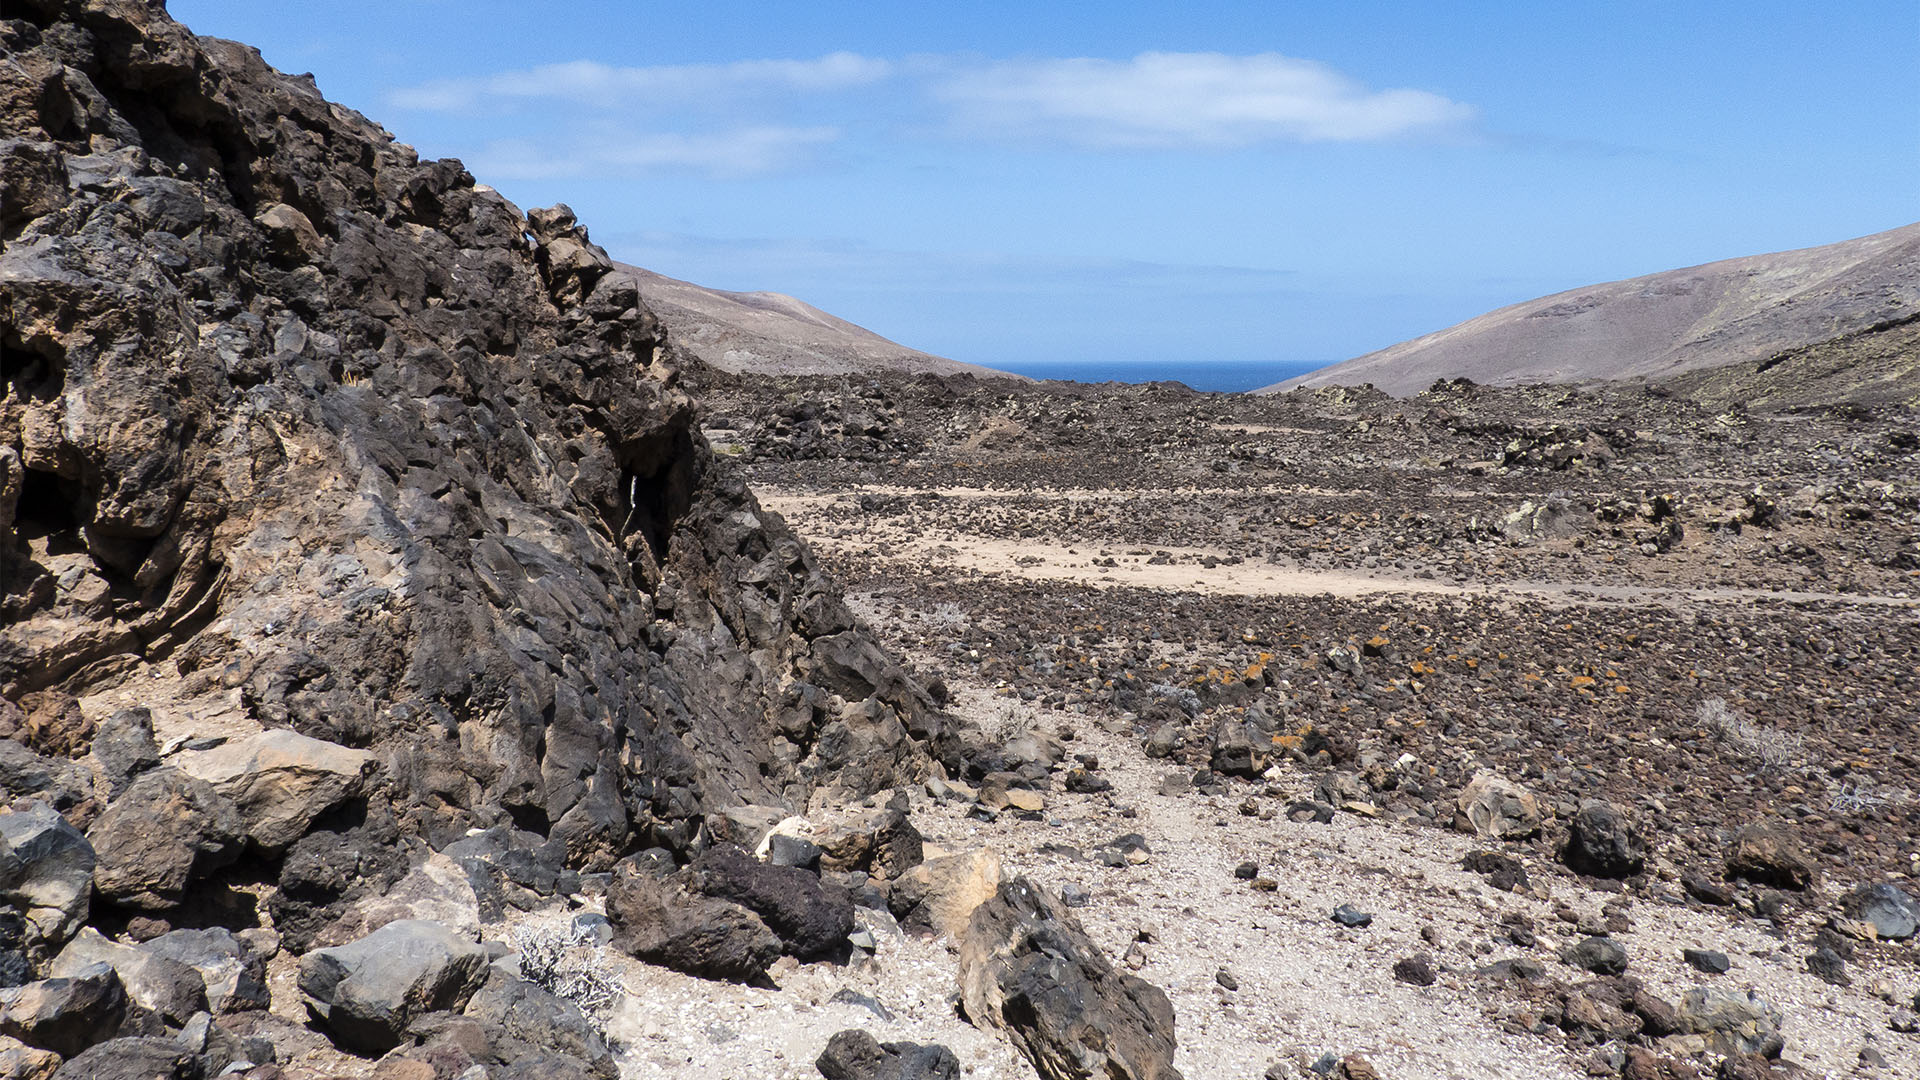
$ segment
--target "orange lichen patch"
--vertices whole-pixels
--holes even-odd
[[[1528,672],[1521,675],[1522,681],[1537,682],[1543,680],[1543,676],[1532,672]]]
[[[1272,737],[1272,743],[1285,750],[1299,749],[1303,742],[1303,737],[1299,735],[1281,735],[1277,734]]]
[[[1617,694],[1625,694],[1631,692],[1631,688],[1625,684],[1619,684],[1614,687],[1614,692]]]
[[[1597,681],[1594,677],[1585,675],[1574,676],[1570,681],[1570,685],[1577,689],[1584,689],[1593,686]]]
[[[1436,673],[1437,668],[1423,661],[1416,660],[1409,665],[1409,669],[1412,674],[1418,676],[1430,675]]]
[[[1477,669],[1479,662],[1478,658],[1468,658],[1465,662],[1470,669]]]
[[[1364,643],[1376,649],[1384,648],[1390,643],[1390,639],[1382,635],[1377,634]]]

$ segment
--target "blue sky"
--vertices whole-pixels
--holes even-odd
[[[312,71],[327,96],[367,113],[428,156],[456,156],[523,208],[568,201],[615,257],[717,288],[785,291],[918,348],[993,366],[1227,363],[1293,368],[1336,362],[1519,300],[1585,284],[1746,254],[1826,243],[1920,220],[1920,3],[1344,3],[760,4],[663,2],[543,4],[426,0],[308,4],[173,0],[169,10],[198,32],[247,40],[283,71]]]

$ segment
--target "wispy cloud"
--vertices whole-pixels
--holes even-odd
[[[837,128],[760,126],[701,133],[605,131],[557,145],[549,141],[522,139],[496,140],[483,147],[470,164],[484,174],[510,179],[542,179],[662,173],[689,173],[727,180],[799,168],[811,161],[819,149],[839,139]]]
[[[952,107],[954,122],[970,134],[1058,141],[1080,146],[1122,148],[1237,147],[1275,141],[1376,141],[1461,134],[1474,124],[1475,109],[1430,92],[1411,89],[1374,90],[1322,64],[1274,54],[1233,56],[1216,53],[1144,53],[1130,60],[1052,59],[995,63],[957,72],[936,86],[936,95]]]
[[[399,108],[438,111],[473,111],[544,100],[563,101],[598,109],[672,108],[747,95],[774,93],[818,93],[868,85],[888,78],[895,71],[892,63],[847,52],[837,52],[811,60],[749,60],[718,64],[643,66],[612,66],[589,59],[541,66],[482,77],[439,80],[389,93],[389,103]]]
[[[1298,285],[1297,273],[1285,268],[1169,263],[1101,256],[1021,255],[987,252],[886,250],[851,241],[810,238],[723,238],[657,231],[596,235],[617,257],[718,288],[749,289],[769,287],[770,283],[827,281],[877,292],[923,293],[952,290],[958,282],[972,292],[1058,293],[1133,287],[1171,293],[1194,292],[1271,295]]]
[[[548,131],[486,143],[473,160],[500,176],[525,178],[691,172],[721,178],[737,178],[806,167],[820,160],[822,149],[846,136],[919,137],[1021,142],[1086,151],[1228,149],[1272,144],[1457,138],[1474,134],[1479,123],[1474,107],[1419,89],[1374,89],[1321,63],[1273,54],[1145,53],[1128,60],[1076,58],[997,61],[975,57],[917,56],[895,61],[838,51],[815,59],[746,60],[720,64],[617,66],[586,60],[428,83],[392,91],[388,103],[398,108],[466,115],[511,127],[515,114],[551,120]]]

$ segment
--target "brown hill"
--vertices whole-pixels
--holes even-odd
[[[1260,392],[1274,392],[1301,386],[1372,384],[1394,395],[1415,393],[1441,378],[1465,377],[1491,386],[1637,377],[1660,378],[1729,365],[1761,363],[1790,352],[1837,340],[1861,337],[1920,312],[1920,223],[1816,248],[1745,257],[1577,289],[1506,307],[1439,331],[1297,377]]]
[[[712,289],[621,263],[617,271],[630,276],[642,299],[657,315],[679,347],[715,369],[737,374],[786,375],[856,374],[873,372],[1006,374],[909,348],[790,296],[769,291],[735,292]]]

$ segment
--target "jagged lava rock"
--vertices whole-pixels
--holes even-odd
[[[1137,977],[1115,970],[1063,903],[1023,877],[1002,883],[995,897],[975,910],[959,949],[961,999],[969,1021],[1005,1031],[1042,1077],[1056,1080],[1180,1080],[1173,1063],[1176,1042],[1173,1007],[1164,992]]]
[[[0,814],[0,898],[18,910],[25,920],[24,947],[31,958],[49,957],[85,923],[91,908],[92,879],[96,861],[92,847],[78,830],[45,803],[34,803],[19,811]]]
[[[681,972],[708,978],[754,983],[765,982],[769,965],[782,954],[782,942],[758,915],[735,903],[695,893],[675,879],[622,864],[606,896],[606,912],[614,931],[613,944],[636,958]]]
[[[960,1073],[959,1061],[946,1046],[901,1042],[880,1043],[866,1032],[855,1028],[836,1033],[814,1064],[825,1080],[958,1080]]]
[[[203,780],[164,766],[141,774],[92,825],[87,836],[97,856],[93,885],[100,895],[116,903],[139,908],[164,910],[178,903],[190,882],[239,858],[245,841],[240,813],[233,803]]]
[[[309,1012],[339,1045],[362,1052],[381,1052],[397,1046],[412,1019],[430,1012],[461,1008],[484,980],[489,955],[482,946],[436,923],[402,919],[348,945],[318,950],[301,957],[298,985]]]
[[[246,45],[194,36],[156,5],[97,0],[22,0],[8,6],[0,84],[0,189],[0,525],[21,541],[0,547],[0,696],[63,694],[26,723],[65,754],[84,745],[86,714],[69,706],[111,678],[174,688],[143,704],[174,719],[233,692],[269,749],[295,734],[371,756],[365,786],[343,796],[389,804],[403,834],[443,844],[474,828],[513,824],[558,842],[571,866],[605,870],[630,849],[658,844],[688,854],[706,810],[744,803],[802,805],[817,787],[864,794],[923,776],[943,722],[925,692],[855,622],[809,553],[707,446],[657,321],[566,207],[524,214],[452,160],[425,161],[360,114],[325,101],[310,79],[277,73]],[[315,798],[274,767],[217,779],[178,762],[238,803],[255,847],[274,858],[313,825]]]
[[[717,845],[702,853],[688,868],[688,877],[696,890],[708,896],[737,903],[758,915],[780,937],[784,951],[800,960],[815,960],[846,950],[848,937],[854,930],[853,903],[844,889],[822,882],[817,874],[795,867],[759,862],[734,845]]]

